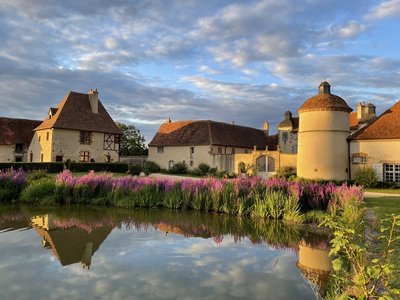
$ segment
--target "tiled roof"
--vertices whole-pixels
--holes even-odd
[[[399,101],[368,125],[361,129],[350,137],[350,139],[355,140],[361,140],[384,139],[400,139],[400,101]]]
[[[350,130],[357,130],[359,127],[359,121],[357,117],[357,112],[351,112],[349,115],[349,120]]]
[[[290,120],[283,120],[278,126],[278,128],[283,127],[292,127],[292,132],[298,132],[299,124],[299,118],[297,117],[291,117]]]
[[[70,91],[58,105],[57,110],[51,108],[52,113],[55,112],[52,118],[47,118],[34,130],[40,130],[53,128],[90,131],[112,133],[120,134],[121,132],[104,107],[100,101],[98,103],[98,113],[96,114],[92,112],[90,105],[88,94],[79,93]]]
[[[274,134],[276,135],[271,135],[267,137],[268,150],[272,150],[273,151],[278,149],[278,145],[279,141],[278,138],[278,134]]]
[[[247,148],[252,148],[256,145],[258,149],[265,149],[267,142],[263,131],[258,129],[243,126],[235,125],[207,120],[200,120],[198,121],[182,121],[166,123],[162,124],[153,139],[149,144],[149,146],[178,146],[201,145],[217,145]]]
[[[34,128],[38,126],[42,122],[37,120],[17,119],[0,117],[0,145],[13,145],[19,143],[26,144],[24,145],[29,145],[31,141],[34,134]]]
[[[336,95],[325,93],[321,94],[319,94],[310,98],[304,102],[302,106],[298,109],[298,112],[306,111],[311,110],[341,110],[349,112],[353,111],[352,110],[342,98]]]

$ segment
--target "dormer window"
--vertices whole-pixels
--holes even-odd
[[[92,140],[91,141],[92,136],[92,132],[88,131],[81,131],[80,134],[80,143],[83,144],[91,144]]]

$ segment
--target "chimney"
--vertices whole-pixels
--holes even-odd
[[[166,123],[171,123],[172,122],[170,116],[166,121]]]
[[[331,94],[330,89],[331,86],[330,85],[327,81],[322,82],[319,86],[319,94]]]
[[[99,103],[98,97],[98,93],[97,89],[93,90],[94,89],[90,89],[90,91],[88,93],[90,105],[92,113],[98,114],[98,101]]]
[[[371,103],[366,104],[364,101],[363,102],[359,102],[357,105],[357,119],[361,122],[369,120],[372,118],[376,117],[375,106]]]
[[[263,125],[263,129],[265,136],[269,136],[269,124],[266,120]]]

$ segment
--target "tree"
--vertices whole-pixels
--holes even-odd
[[[145,138],[141,135],[140,130],[136,129],[134,125],[128,125],[120,123],[116,123],[122,132],[120,143],[120,156],[143,155],[148,155],[148,150],[145,144]]]

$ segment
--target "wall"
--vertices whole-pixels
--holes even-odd
[[[15,160],[14,155],[15,145],[0,145],[0,162],[14,162]]]
[[[43,162],[52,162],[56,161],[56,156],[63,156],[63,161],[69,160],[78,162],[80,159],[80,151],[89,151],[90,159],[94,159],[97,162],[105,162],[107,153],[111,156],[111,161],[114,162],[118,161],[118,153],[115,151],[103,149],[104,145],[104,133],[92,132],[92,140],[91,144],[80,144],[80,131],[57,129],[50,129],[46,130],[36,131],[28,150],[27,156],[29,162],[30,153],[33,152],[33,162],[41,162],[41,153],[43,153]],[[47,132],[49,132],[49,141],[46,140]],[[39,140],[39,135],[40,137],[40,143]]]
[[[380,179],[382,182],[383,163],[393,163],[400,164],[400,140],[381,140],[365,140],[351,141],[350,146],[350,156],[354,156],[356,154],[361,154],[366,156],[367,160],[366,164],[355,164],[351,163],[351,173],[353,178],[356,171],[363,166],[367,166],[377,168],[382,168],[380,174]]]
[[[295,133],[291,132],[291,127],[290,130],[280,130],[279,128],[278,135],[278,139],[279,143],[280,151],[284,153],[295,154],[297,153],[298,141],[298,137],[297,133]],[[283,138],[283,132],[287,133],[288,138],[285,141]]]
[[[41,155],[43,152],[43,161],[46,162],[51,162],[52,140],[53,135],[53,131],[52,129],[49,129],[45,130],[35,131],[33,138],[28,149],[27,157],[27,161],[30,162],[30,153],[34,154],[33,155],[33,162],[41,162]],[[45,139],[47,138],[47,131],[49,134],[49,140]],[[40,140],[39,142],[39,138],[40,136]]]
[[[349,135],[349,113],[341,111],[308,111],[299,113],[300,121],[298,148],[297,173],[299,177],[314,179],[339,180],[345,180],[349,178],[348,161],[349,157],[347,139]]]
[[[106,155],[111,155],[111,162],[115,162],[119,161],[119,157],[117,152],[113,150],[104,150],[104,133],[92,132],[92,137],[91,144],[80,144],[80,131],[56,129],[54,131],[53,144],[52,161],[55,161],[57,155],[63,155],[63,161],[69,159],[72,161],[80,161],[80,152],[85,151],[89,151],[90,156],[89,159],[93,159],[97,162],[106,162]]]
[[[169,169],[169,161],[180,162],[185,162],[189,169],[192,169],[196,167],[201,163],[205,163],[211,166],[213,162],[210,153],[210,146],[192,146],[194,149],[193,159],[191,159],[190,154],[190,150],[191,146],[164,146],[163,149],[163,153],[158,153],[158,147],[149,147],[148,161],[153,161],[159,165],[162,168]],[[190,166],[190,161],[193,161],[193,166]]]

